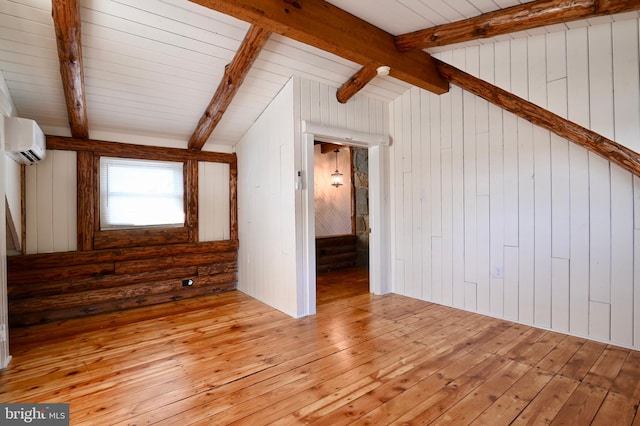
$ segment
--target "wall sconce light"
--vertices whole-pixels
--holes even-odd
[[[331,174],[332,179],[331,180],[331,185],[337,188],[343,185],[343,175],[338,170],[338,157],[339,149],[335,149],[334,151],[336,155],[336,167],[335,172]]]

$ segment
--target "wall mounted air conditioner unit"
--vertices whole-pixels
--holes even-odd
[[[45,137],[42,131],[34,120],[24,118],[12,117],[5,117],[5,149],[8,155],[16,161],[28,165],[37,163],[45,158],[46,152],[45,141]]]

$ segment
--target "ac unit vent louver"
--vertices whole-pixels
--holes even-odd
[[[29,151],[23,151],[19,153],[24,157],[31,163],[36,163],[40,161],[41,161],[41,159],[36,153],[31,150],[27,150]]]

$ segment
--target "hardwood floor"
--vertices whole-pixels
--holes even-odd
[[[0,402],[69,402],[72,425],[150,424],[179,425],[263,424],[280,425],[307,423],[326,425],[355,424],[472,424],[476,425],[567,424],[640,425],[640,353],[394,295],[376,296],[368,294],[366,271],[354,270],[324,274],[318,278],[318,315],[295,320],[237,291],[117,313],[11,330],[12,361],[0,375]]]

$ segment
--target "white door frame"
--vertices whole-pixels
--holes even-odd
[[[370,237],[369,244],[369,259],[370,293],[383,294],[390,292],[389,267],[389,233],[388,208],[388,136],[356,132],[345,129],[322,126],[303,121],[302,132],[302,140],[303,166],[306,172],[302,203],[302,251],[303,271],[301,294],[306,315],[316,314],[316,277],[315,230],[314,179],[314,142],[318,140],[331,143],[368,148]]]

